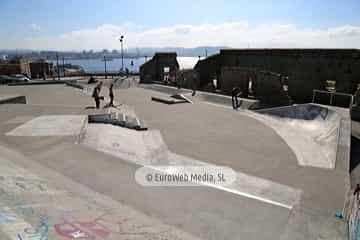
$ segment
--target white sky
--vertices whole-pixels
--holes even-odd
[[[124,34],[125,38],[124,43],[126,48],[145,47],[187,47],[210,46],[221,46],[247,48],[274,48],[278,47],[285,48],[291,47],[298,48],[360,48],[360,27],[353,25],[345,25],[329,28],[303,28],[290,24],[262,24],[252,25],[247,22],[228,22],[221,24],[185,25],[177,25],[165,27],[146,28],[142,26],[129,23],[118,25],[105,24],[92,29],[86,29],[75,31],[67,32],[58,36],[47,37],[39,36],[27,37],[9,42],[9,41],[2,43],[2,48],[17,48],[28,49],[49,50],[116,49],[120,48],[119,36]],[[42,26],[30,24],[29,31],[39,31]]]

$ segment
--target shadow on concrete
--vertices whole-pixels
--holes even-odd
[[[354,136],[352,136],[351,139],[351,145],[350,162],[350,173],[359,165],[360,161],[360,139]]]

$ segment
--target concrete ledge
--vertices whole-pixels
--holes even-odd
[[[67,82],[69,81],[65,82],[66,86],[72,87],[83,90],[84,88],[85,87],[81,85],[76,83],[77,82]]]
[[[118,126],[135,130],[140,131],[148,130],[147,129],[139,119],[135,117],[128,116],[124,114],[121,114],[121,116],[112,116],[112,114],[93,114],[88,116],[88,123],[95,124],[110,124],[116,126]]]
[[[0,95],[0,104],[26,104],[26,98],[25,96],[15,95]]]
[[[189,101],[178,99],[173,98],[164,96],[152,96],[151,99],[153,101],[155,101],[167,104],[175,104],[182,103],[186,103]]]
[[[65,81],[57,80],[42,80],[44,81],[39,81],[23,82],[13,83],[9,83],[8,86],[20,86],[35,85],[39,85],[56,84],[63,84],[67,83]]]
[[[213,103],[215,103],[228,106],[232,106],[232,97],[230,96],[223,95],[214,93],[202,92],[197,92],[196,95],[201,100]],[[241,103],[240,108],[241,109],[247,109],[251,110],[258,109],[259,105],[259,100],[242,98],[238,98]]]

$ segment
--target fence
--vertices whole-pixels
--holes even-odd
[[[348,108],[351,110],[354,103],[354,96],[350,94],[336,92],[332,92],[320,90],[313,90],[313,98],[312,102],[315,103],[319,103],[319,104],[335,106],[339,107]]]

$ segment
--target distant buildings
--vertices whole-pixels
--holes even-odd
[[[14,58],[10,60],[1,62],[0,65],[0,75],[23,74],[27,74],[29,76],[31,76],[30,64],[31,60],[30,58],[25,58],[17,57],[19,58]]]
[[[36,60],[38,61],[31,62],[30,65],[31,77],[34,78],[46,78],[52,76],[53,76],[53,63],[49,62],[45,60]]]
[[[44,60],[40,60],[34,61],[30,58],[22,57],[17,57],[10,60],[2,61],[0,63],[0,75],[24,74],[25,74],[30,77],[35,78],[41,78],[48,77],[53,75],[53,64]]]

